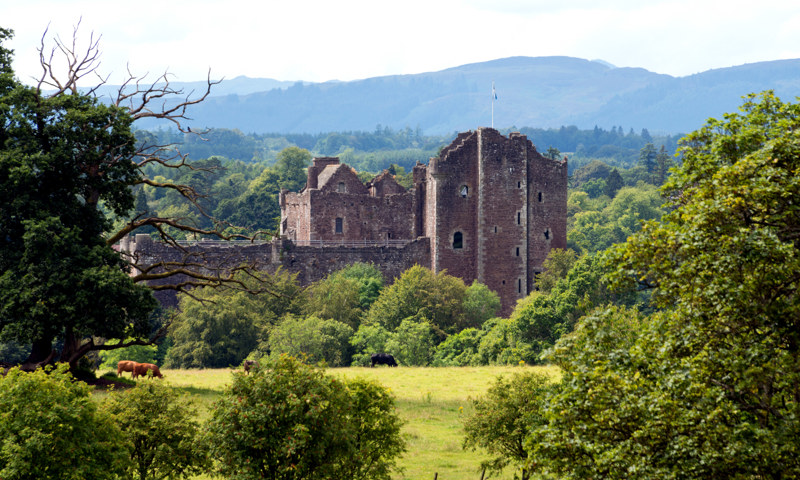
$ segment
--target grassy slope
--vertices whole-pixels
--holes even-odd
[[[480,478],[479,463],[485,457],[479,452],[464,451],[461,446],[463,435],[461,429],[462,417],[470,412],[470,399],[482,395],[498,376],[508,375],[523,368],[534,368],[555,377],[558,373],[557,369],[549,367],[480,367],[442,368],[383,367],[379,368],[354,368],[328,369],[329,374],[345,378],[361,377],[374,380],[390,389],[395,396],[399,413],[406,423],[403,430],[409,449],[399,463],[404,469],[403,474],[395,475],[395,479],[433,479],[436,472],[440,480],[476,480]],[[161,370],[169,384],[189,392],[198,404],[204,420],[213,401],[218,397],[230,379],[231,369],[210,369],[206,370]]]

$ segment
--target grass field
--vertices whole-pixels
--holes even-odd
[[[433,478],[438,473],[438,480],[476,480],[480,479],[479,463],[485,457],[479,452],[466,451],[462,449],[462,417],[470,412],[470,398],[481,396],[498,376],[510,375],[523,369],[534,369],[555,377],[559,374],[555,367],[518,367],[505,367],[415,368],[411,367],[351,368],[327,369],[328,374],[344,378],[360,377],[373,380],[390,389],[395,396],[399,415],[405,422],[403,433],[408,445],[408,450],[399,463],[405,470],[400,474],[395,474],[395,479],[421,480]],[[198,406],[202,420],[206,417],[210,406],[221,394],[231,377],[231,369],[207,369],[203,370],[162,370],[167,383],[190,394]],[[503,478],[511,478],[513,473],[509,471]]]

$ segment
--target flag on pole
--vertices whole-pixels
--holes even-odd
[[[494,82],[492,82],[492,98],[493,100],[497,100],[497,94],[496,94]]]

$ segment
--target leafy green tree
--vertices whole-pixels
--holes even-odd
[[[173,320],[168,335],[173,344],[167,355],[165,365],[171,368],[218,368],[238,365],[252,352],[268,341],[270,327],[278,322],[287,313],[299,314],[302,307],[302,288],[297,284],[295,275],[280,270],[272,274],[262,274],[260,278],[242,274],[238,277],[249,291],[230,289],[198,289],[190,296],[181,297],[180,312]],[[273,294],[249,293],[262,291],[264,283]]]
[[[29,374],[13,367],[5,376],[0,376],[0,478],[11,480],[38,479],[114,479],[124,472],[128,459],[120,429],[110,416],[98,408],[97,403],[92,400],[89,386],[81,382],[75,382],[65,364],[55,369],[39,369]]]
[[[304,308],[305,315],[312,315],[326,319],[332,319],[350,326],[350,328],[357,329],[360,323],[360,319],[363,312],[360,307],[360,286],[357,280],[348,278],[341,275],[333,274],[324,279],[314,283],[306,290],[307,298]]]
[[[448,334],[453,333],[473,325],[467,325],[463,313],[463,303],[466,287],[462,281],[443,272],[435,274],[429,269],[416,265],[406,271],[390,286],[383,289],[380,296],[372,305],[364,321],[370,325],[378,324],[393,332],[405,318],[419,317],[428,319],[438,331],[439,342]]]
[[[647,143],[640,151],[639,160],[639,164],[649,173],[653,173],[655,170],[657,164],[656,160],[657,156],[657,152],[654,145],[651,143]]]
[[[464,419],[465,436],[463,446],[472,449],[482,448],[495,457],[482,463],[480,467],[497,473],[510,464],[521,469],[520,480],[528,480],[534,467],[529,464],[529,451],[526,447],[526,440],[531,430],[546,424],[547,420],[544,414],[548,392],[552,390],[550,377],[531,372],[513,374],[510,379],[499,377],[484,396],[472,400],[473,412]]]
[[[207,472],[211,467],[210,459],[204,445],[200,441],[200,424],[195,420],[197,412],[191,403],[181,398],[177,390],[158,381],[139,382],[136,388],[112,392],[100,408],[112,415],[127,441],[127,446],[131,461],[125,478],[144,480],[154,480],[188,478]]]
[[[353,429],[353,442],[354,454],[342,460],[340,478],[358,480],[390,480],[392,471],[399,470],[395,462],[401,454],[406,451],[406,444],[401,433],[402,422],[397,413],[394,399],[386,388],[370,380],[356,378],[346,382],[345,386],[349,395],[351,428]]]
[[[549,293],[553,287],[560,279],[565,278],[577,260],[577,255],[573,250],[555,248],[550,250],[543,264],[544,272],[537,276],[536,281],[539,291],[545,293]]]
[[[371,365],[370,356],[374,353],[380,353],[387,352],[387,346],[394,334],[380,325],[370,325],[362,324],[351,338],[350,342],[354,349],[354,353],[352,359],[352,365],[367,366]]]
[[[286,189],[290,191],[298,191],[305,185],[307,178],[307,168],[310,164],[312,157],[309,151],[298,147],[287,147],[278,154],[276,163],[273,168],[278,177],[278,183],[279,189]]]
[[[619,173],[616,168],[613,168],[605,180],[605,188],[603,192],[608,197],[613,199],[618,191],[624,186],[624,181],[622,177]]]
[[[501,307],[501,302],[499,296],[485,285],[475,280],[466,290],[462,305],[465,318],[464,325],[473,326],[468,328],[480,327],[486,321],[498,315]]]
[[[348,479],[387,478],[396,458],[404,450],[399,421],[391,398],[385,389],[361,380],[352,383],[342,382],[289,356],[281,356],[251,375],[234,374],[232,382],[214,408],[207,426],[212,455],[218,462],[218,472],[228,478],[251,479]]]
[[[408,318],[402,321],[387,343],[387,351],[392,353],[399,364],[413,366],[427,366],[432,360],[436,345],[435,338],[434,329],[430,322],[422,318]]]
[[[721,120],[713,119],[681,141],[682,165],[675,170],[663,188],[672,208],[659,223],[651,222],[610,253],[609,260],[617,269],[612,279],[616,285],[652,288],[654,305],[663,310],[640,320],[628,311],[598,312],[555,349],[556,359],[570,382],[575,382],[553,406],[564,421],[547,428],[555,436],[536,447],[547,453],[550,445],[560,447],[543,458],[561,478],[584,478],[588,476],[655,478],[793,478],[800,475],[797,437],[800,433],[800,358],[797,347],[800,343],[799,306],[796,286],[800,265],[796,232],[800,221],[800,207],[795,200],[800,192],[800,141],[795,133],[800,125],[800,105],[783,103],[770,92],[747,96],[739,114],[728,114]],[[572,412],[569,405],[581,405]]]
[[[478,354],[478,350],[481,340],[486,331],[481,329],[471,328],[467,328],[456,334],[448,336],[446,340],[438,345],[435,350],[432,365],[437,367],[456,366],[472,366],[481,364]]]
[[[126,216],[134,206],[134,198],[129,187],[139,178],[136,165],[130,160],[135,151],[130,129],[132,118],[126,109],[104,104],[93,97],[77,93],[45,95],[39,90],[9,81],[10,65],[2,65],[4,88],[0,97],[0,217],[3,241],[0,245],[0,295],[4,300],[0,305],[0,339],[33,345],[28,363],[40,363],[58,356],[75,368],[79,359],[92,350],[102,349],[86,337],[123,338],[150,334],[149,313],[157,304],[147,288],[135,284],[128,274],[127,263],[103,239],[104,231],[111,225],[99,205],[119,216]],[[61,351],[51,352],[56,339]]]
[[[287,355],[298,357],[307,356],[309,362],[324,362],[329,366],[336,367],[349,365],[351,360],[351,347],[349,341],[353,334],[353,329],[348,325],[332,319],[321,319],[315,316],[301,317],[286,315],[270,330],[268,343],[271,356],[276,357]]]
[[[668,153],[665,146],[662,145],[656,157],[656,169],[654,177],[654,182],[656,186],[660,186],[664,184],[669,174],[669,171],[674,165],[672,158]]]

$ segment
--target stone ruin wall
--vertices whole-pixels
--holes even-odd
[[[147,234],[140,234],[123,242],[122,248],[136,256],[144,265],[162,261],[201,260],[209,266],[208,271],[218,268],[223,272],[232,265],[248,264],[261,271],[274,272],[279,268],[297,276],[298,284],[305,286],[324,278],[329,274],[358,262],[375,264],[384,275],[385,284],[389,285],[406,270],[417,264],[428,266],[430,262],[430,246],[427,238],[420,238],[400,247],[380,245],[357,247],[329,246],[322,248],[310,246],[299,246],[286,239],[260,243],[203,241],[185,242],[183,251],[152,240]],[[154,293],[156,297],[164,307],[176,307],[178,302],[176,294],[173,290],[161,290]],[[176,283],[176,277],[150,283],[154,285]]]

